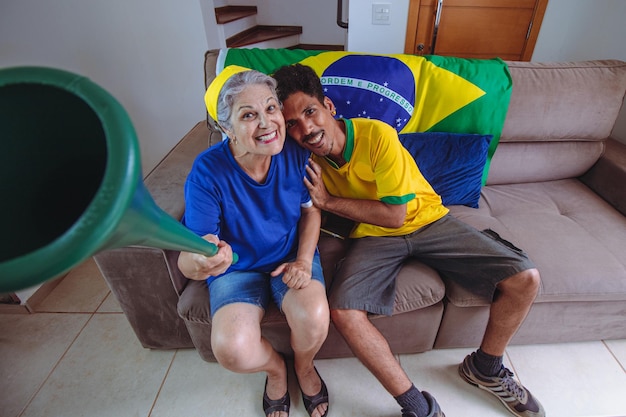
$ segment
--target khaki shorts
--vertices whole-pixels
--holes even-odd
[[[395,279],[406,258],[414,258],[436,270],[444,278],[457,283],[476,295],[489,299],[493,298],[497,284],[504,279],[535,266],[525,253],[490,229],[479,231],[448,214],[441,219],[410,234],[404,236],[384,237],[367,237],[354,239],[348,253],[335,275],[330,291],[329,303],[331,309],[350,309],[363,310],[375,314],[392,315],[395,296]]]

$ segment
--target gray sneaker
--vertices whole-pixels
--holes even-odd
[[[425,417],[445,417],[445,414],[441,410],[437,402],[434,397],[427,392],[422,390],[422,393],[426,399],[429,405],[429,414]],[[412,412],[404,412],[401,417],[417,417],[417,414],[411,411]]]
[[[541,404],[532,395],[529,391],[513,378],[514,374],[509,369],[502,367],[501,371],[495,376],[491,377],[483,375],[474,367],[473,360],[475,353],[467,356],[459,366],[459,374],[467,382],[495,395],[505,406],[510,412],[519,417],[545,417],[545,412]]]

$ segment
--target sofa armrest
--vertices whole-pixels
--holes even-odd
[[[624,215],[626,215],[626,187],[623,186],[626,182],[626,145],[610,137],[605,143],[606,148],[604,153],[590,170],[580,177],[581,181],[609,203]]]
[[[143,347],[154,349],[173,349],[194,347],[183,320],[178,315],[177,310],[178,296],[172,285],[170,272],[168,266],[165,252],[161,249],[141,247],[127,247],[116,249],[106,250],[95,255],[94,258],[104,278]]]
[[[132,246],[99,252],[94,257],[104,278],[121,307],[142,345],[147,348],[162,349],[188,348],[193,346],[188,332],[183,320],[177,315],[178,298],[189,281],[180,272],[176,265],[178,255],[177,251],[137,246]],[[165,157],[144,180],[145,185],[157,205],[176,220],[180,220],[185,210],[184,191],[184,184],[197,155],[208,147],[210,132],[204,120],[195,125]]]
[[[184,196],[184,184],[197,155],[208,148],[210,131],[205,122],[201,121],[196,124],[146,177],[144,183],[157,205],[168,214],[177,220],[181,219],[185,209]]]

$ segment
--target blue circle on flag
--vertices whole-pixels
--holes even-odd
[[[415,101],[415,81],[411,69],[403,62],[396,58],[383,56],[363,55],[350,55],[341,58],[329,65],[323,73],[321,80],[326,96],[332,100],[336,107],[338,116],[344,118],[371,118],[381,120],[396,128],[398,132],[408,123],[413,112]]]

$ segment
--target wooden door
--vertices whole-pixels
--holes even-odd
[[[514,60],[529,61],[532,55],[548,0],[409,0],[409,11],[405,47],[405,53],[422,55],[431,54],[472,58],[488,58],[499,57],[505,60]]]

